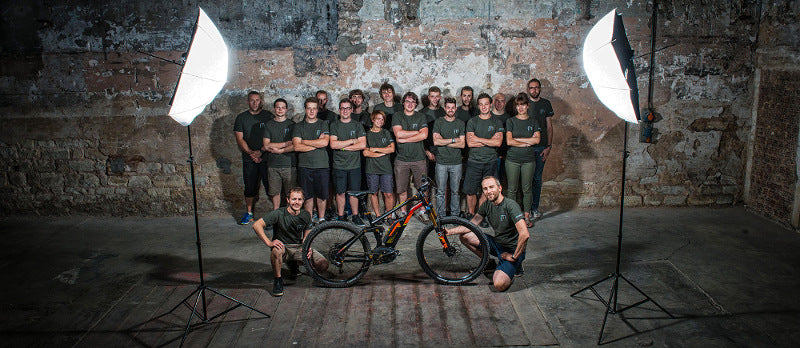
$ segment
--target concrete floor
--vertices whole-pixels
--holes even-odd
[[[706,347],[797,347],[800,343],[800,235],[737,207],[720,209],[626,209],[621,273],[676,317],[672,319],[650,302],[609,318],[603,341],[609,346]],[[196,287],[197,261],[192,217],[115,219],[88,217],[44,218],[0,217],[1,253],[0,266],[5,280],[0,321],[0,343],[10,346],[177,346],[182,331],[178,324],[137,336],[128,326],[137,314],[145,323],[160,322],[153,314],[178,302]],[[522,325],[524,339],[507,338],[481,340],[484,328],[467,327],[471,333],[466,345],[521,345],[579,347],[596,345],[605,307],[588,290],[570,298],[570,294],[613,272],[618,228],[618,209],[549,212],[531,231],[525,275],[505,295],[489,292],[486,278],[479,278],[477,286],[459,288],[459,293],[482,298],[488,318],[472,317],[471,324],[489,322],[488,329]],[[236,225],[234,217],[202,217],[200,222],[208,285],[231,290],[274,317],[270,319],[256,319],[245,309],[236,309],[220,320],[237,326],[223,325],[190,334],[190,346],[293,345],[293,338],[310,328],[283,324],[277,313],[301,309],[316,294],[325,294],[324,299],[335,299],[338,293],[315,287],[304,277],[287,287],[287,296],[278,300],[265,295],[271,287],[267,250],[247,227]],[[399,304],[382,308],[396,313],[395,330],[403,320],[403,302],[423,301],[405,291],[441,293],[452,289],[413,275],[420,273],[413,251],[418,221],[405,234],[404,252],[395,263],[371,267],[361,286],[342,291],[370,291],[392,287]],[[384,346],[417,345],[458,345],[452,339],[443,343],[429,341],[423,331],[416,340],[357,340],[358,345]],[[315,339],[306,345],[350,345],[345,332],[314,331]],[[636,292],[621,282],[619,304],[630,304],[640,300]],[[609,296],[610,281],[596,286],[602,296]],[[511,303],[516,314],[506,318],[499,314]],[[261,337],[249,336],[261,328],[270,332]],[[295,304],[291,293],[305,293]],[[534,322],[542,318],[539,334]],[[524,307],[519,307],[519,299],[526,299]],[[324,307],[326,300],[315,300]]]

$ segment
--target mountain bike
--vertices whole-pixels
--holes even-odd
[[[426,216],[428,221],[420,233],[416,243],[416,254],[418,262],[427,275],[439,283],[451,285],[460,285],[470,282],[483,272],[489,258],[488,244],[485,236],[479,228],[467,220],[459,217],[439,217],[426,194],[427,189],[433,186],[430,179],[423,177],[422,184],[413,196],[383,214],[372,219],[366,203],[368,191],[349,192],[346,194],[358,198],[359,212],[365,212],[367,223],[363,226],[344,221],[334,221],[324,222],[314,227],[304,241],[303,246],[304,263],[309,274],[317,281],[326,287],[347,287],[353,285],[366,273],[370,266],[392,262],[400,255],[399,251],[395,248],[413,216],[418,212]],[[480,242],[477,250],[473,251],[463,244],[458,235],[446,236],[446,229],[464,226],[476,235]],[[324,269],[315,269],[311,258],[312,250],[322,254],[329,264]],[[393,214],[408,205],[412,206],[406,215],[397,219],[392,219]],[[371,248],[367,235],[374,236],[376,247]],[[387,231],[382,225],[385,221],[391,222]]]

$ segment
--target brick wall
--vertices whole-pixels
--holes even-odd
[[[545,169],[542,205],[545,210],[618,205],[623,123],[598,102],[583,72],[580,57],[584,37],[599,17],[616,7],[624,15],[628,36],[638,56],[649,53],[651,4],[647,1],[429,1],[344,0],[302,3],[287,9],[288,1],[247,3],[231,1],[203,8],[220,27],[231,49],[230,77],[221,94],[193,124],[201,210],[206,213],[234,213],[242,209],[241,161],[231,132],[234,115],[246,109],[245,94],[251,89],[262,91],[268,103],[278,97],[287,98],[293,118],[302,118],[302,100],[320,88],[328,90],[333,102],[355,87],[366,91],[371,106],[379,103],[378,88],[385,80],[394,84],[400,94],[411,90],[421,95],[432,85],[441,87],[444,95],[454,95],[466,84],[479,92],[517,94],[531,76],[543,80],[543,96],[551,100],[555,110],[553,151]],[[126,2],[115,0],[92,7],[19,2],[7,14],[8,22],[16,25],[0,27],[6,40],[0,55],[0,117],[5,124],[0,137],[0,160],[9,164],[0,171],[1,213],[163,215],[190,213],[185,129],[164,115],[180,68],[137,52],[137,48],[172,60],[187,46],[196,11],[187,4]],[[655,144],[638,143],[638,127],[631,126],[626,204],[637,206],[698,206],[739,204],[742,200],[745,153],[750,127],[757,6],[747,1],[712,1],[701,4],[685,0],[661,3],[656,47],[665,49],[656,53],[653,105],[663,119],[655,124],[658,134]],[[638,58],[641,105],[647,105],[649,58]]]

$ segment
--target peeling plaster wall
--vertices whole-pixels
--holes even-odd
[[[758,34],[758,47],[756,51],[756,71],[753,83],[756,89],[753,113],[754,126],[750,135],[749,158],[744,190],[745,201],[753,211],[795,228],[800,228],[800,82],[800,39],[800,6],[799,2],[763,1]]]
[[[302,100],[318,89],[329,90],[333,103],[355,87],[366,91],[370,106],[379,103],[378,88],[383,82],[393,83],[399,95],[409,90],[423,95],[432,84],[441,87],[444,95],[456,95],[465,84],[481,91],[511,95],[524,91],[526,81],[534,76],[543,81],[543,96],[553,102],[555,137],[553,152],[545,168],[542,204],[546,210],[619,205],[623,123],[597,101],[580,65],[581,40],[601,16],[616,7],[622,14],[636,58],[642,107],[647,103],[652,1],[529,1],[374,0],[250,2],[246,1],[154,3],[85,0],[7,4],[2,7],[8,18],[1,26],[4,39],[0,60],[0,111],[5,125],[0,138],[0,157],[6,165],[0,175],[2,213],[161,215],[188,214],[191,210],[185,129],[165,115],[180,67],[136,51],[140,50],[169,59],[178,59],[187,46],[198,4],[217,22],[231,49],[229,80],[221,94],[192,125],[201,211],[234,214],[243,208],[241,166],[232,133],[234,115],[246,109],[245,95],[251,88],[263,92],[268,103],[278,97],[287,98],[294,119],[302,118]],[[656,48],[653,106],[662,119],[654,124],[658,132],[655,144],[638,143],[639,126],[630,125],[626,204],[633,206],[729,205],[742,203],[748,141],[752,127],[755,51],[759,33],[759,7],[751,1],[670,1],[659,1]],[[789,32],[784,40],[797,39],[797,33]]]

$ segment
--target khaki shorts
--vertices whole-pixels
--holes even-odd
[[[302,244],[284,244],[285,250],[282,260],[285,262],[289,260],[294,261],[300,262],[302,264],[303,260],[302,249]],[[324,256],[316,250],[312,249],[312,261],[320,259],[324,259]]]
[[[292,167],[290,168],[268,168],[267,172],[268,180],[268,196],[274,196],[279,195],[282,193],[288,193],[288,191],[296,185],[295,181],[296,175],[296,169]]]

